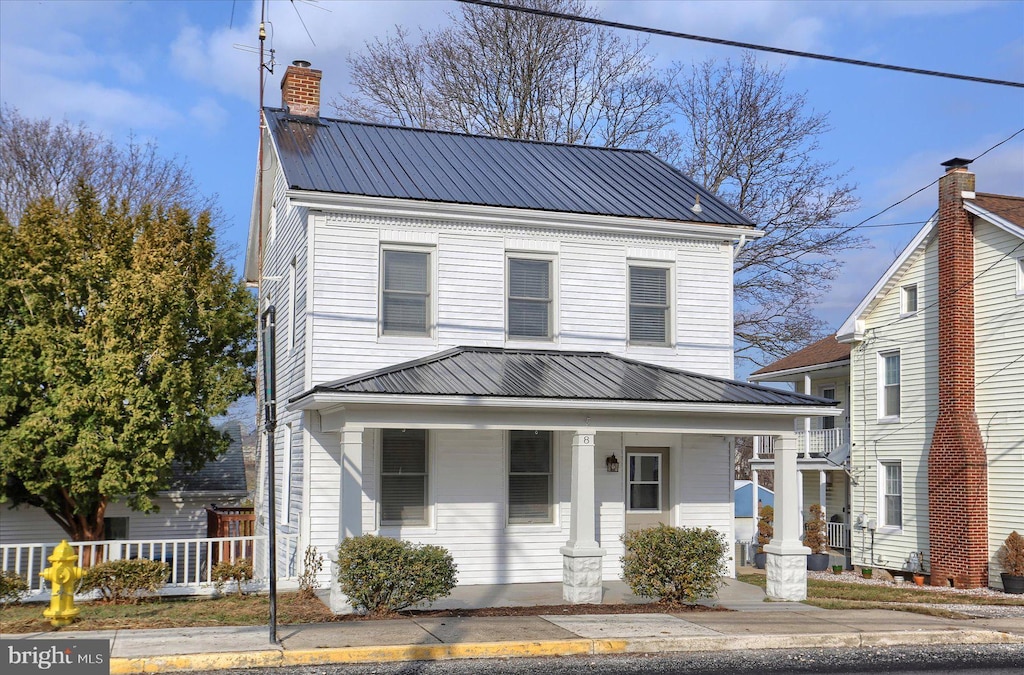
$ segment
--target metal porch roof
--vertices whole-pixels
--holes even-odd
[[[546,350],[511,350],[483,347],[457,347],[424,358],[317,386],[311,393],[324,392],[392,395],[492,397],[724,404],[834,406],[832,401],[748,383],[702,375],[637,361],[602,352],[577,352]]]
[[[506,139],[330,119],[291,116],[281,109],[264,108],[289,188],[298,190],[549,211],[753,227],[752,222],[650,152]],[[701,213],[690,210],[699,194]]]

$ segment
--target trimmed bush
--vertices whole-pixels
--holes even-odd
[[[1017,531],[1013,531],[1008,535],[998,553],[998,561],[1004,572],[1013,576],[1024,576],[1024,538]]]
[[[827,527],[824,518],[824,511],[820,504],[814,504],[810,506],[810,518],[805,525],[805,533],[804,544],[811,549],[812,554],[824,554],[827,550]]]
[[[724,537],[714,529],[674,527],[662,524],[657,526],[629,532],[621,537],[627,551],[622,558],[624,580],[636,595],[655,598],[674,605],[693,604],[699,599],[713,597],[721,584],[721,577],[726,573],[725,558],[727,549]]]
[[[769,543],[774,535],[773,520],[774,522],[774,511],[772,506],[768,505],[762,505],[759,510],[757,529],[757,553],[764,553],[763,546]]]
[[[100,563],[87,570],[80,585],[80,592],[99,591],[103,599],[109,602],[135,604],[144,592],[154,593],[164,586],[170,571],[169,565],[163,562],[144,559],[132,559],[130,560],[113,560]]]
[[[232,562],[224,560],[217,563],[210,572],[217,592],[223,592],[225,584],[233,581],[236,585],[236,591],[239,596],[243,594],[242,584],[254,578],[253,564],[249,558],[239,558]]]
[[[445,548],[432,545],[418,545],[404,541],[372,535],[364,535],[343,540],[338,548],[338,578],[340,589],[349,599],[355,609],[377,615],[392,613],[418,603],[432,601],[448,595],[457,583],[457,569],[452,557]]]
[[[17,604],[22,596],[28,592],[29,588],[27,582],[18,574],[12,571],[0,571],[0,608],[4,607],[8,605]]]
[[[323,556],[319,554],[315,546],[309,545],[305,551],[303,563],[303,570],[298,577],[299,589],[299,595],[306,598],[311,598],[315,597],[316,591],[319,587],[318,576],[323,567]]]

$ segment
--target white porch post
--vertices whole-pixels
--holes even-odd
[[[757,538],[757,526],[759,515],[759,478],[757,469],[751,469],[752,489],[752,510],[753,524],[751,540],[756,542]]]
[[[803,456],[807,457],[811,456],[811,417],[804,417],[804,441]],[[811,395],[811,378],[809,374],[805,374],[803,392],[806,395]]]
[[[574,433],[571,460],[571,493],[570,538],[560,550],[563,555],[563,599],[574,604],[599,604],[602,600],[602,562],[605,551],[596,543],[595,510],[595,432],[591,429],[580,429]]]
[[[772,600],[801,601],[807,598],[806,557],[811,551],[800,542],[800,521],[796,501],[800,475],[797,469],[797,442],[793,434],[786,434],[777,439],[775,454],[775,515],[773,540],[763,548],[766,553],[767,595]]]
[[[339,541],[345,538],[360,536],[362,532],[362,483],[363,427],[347,424],[339,431],[340,453],[339,512],[338,516],[339,530]],[[332,550],[330,608],[336,614],[346,614],[354,611],[348,599],[340,590],[337,580],[336,552]]]
[[[827,523],[827,513],[826,502],[827,496],[826,492],[827,484],[827,476],[825,471],[822,469],[819,473],[819,503],[822,509],[822,516]]]

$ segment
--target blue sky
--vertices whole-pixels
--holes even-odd
[[[249,0],[197,0],[116,2],[4,0],[0,2],[0,99],[28,116],[71,120],[122,140],[130,133],[156,141],[163,152],[186,160],[205,192],[217,194],[227,219],[219,235],[231,261],[241,269],[252,194],[257,134],[258,80],[257,56],[233,45],[256,45],[260,4]],[[811,2],[712,2],[607,0],[592,3],[607,19],[735,40],[1020,82],[1024,80],[1024,1]],[[845,219],[854,224],[929,183],[941,173],[940,163],[955,156],[972,158],[1024,126],[1024,89],[970,83],[764,54],[761,58],[786,67],[788,88],[804,92],[811,109],[828,114],[832,129],[821,141],[820,158],[835,163],[857,187],[862,209]],[[460,6],[444,0],[328,0],[319,2],[275,0],[269,4],[268,46],[275,48],[277,67],[267,84],[267,105],[279,105],[279,83],[286,64],[301,57],[323,71],[324,114],[332,112],[328,101],[349,88],[346,55],[398,25],[428,29],[443,25]],[[864,230],[874,247],[847,255],[845,272],[819,307],[820,315],[835,329],[920,226],[913,224]],[[1024,137],[1024,133],[974,163],[979,191],[1024,195]],[[738,49],[666,38],[651,38],[650,48],[662,65],[739,57]],[[925,220],[936,207],[935,187],[872,222],[878,224]]]

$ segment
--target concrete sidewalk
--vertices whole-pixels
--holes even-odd
[[[750,649],[962,644],[1024,643],[1024,616],[954,620],[888,610],[824,610],[797,603],[763,603],[761,589],[732,580],[719,594],[718,604],[738,611],[696,611],[677,614],[557,615],[507,617],[414,617],[385,620],[358,620],[278,627],[279,645],[270,644],[267,626],[39,633],[21,637],[70,639],[103,638],[111,641],[111,675],[269,666],[472,658],[563,656],[662,651],[717,651]],[[491,589],[486,591],[493,602],[510,601]],[[536,604],[541,605],[549,590],[538,587]],[[449,599],[453,603],[474,601],[472,597]]]

